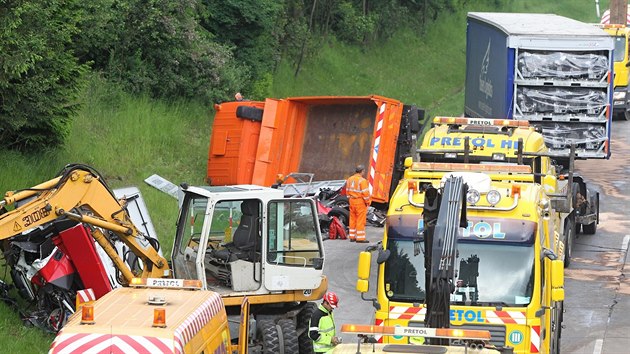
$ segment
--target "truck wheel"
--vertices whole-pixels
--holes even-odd
[[[267,320],[261,320],[260,323],[261,334],[262,336],[263,354],[275,354],[280,353],[280,346],[278,332],[275,323],[271,321]]]
[[[575,238],[575,218],[574,214],[567,217],[566,224],[564,230],[564,239],[563,237],[564,245],[564,264],[565,268],[568,268],[571,262],[572,254],[573,243]]]
[[[278,321],[278,325],[280,326],[282,333],[284,348],[284,354],[298,354],[299,352],[298,336],[295,325],[292,320],[288,319],[282,319]]]
[[[599,199],[595,197],[594,201],[595,200],[593,208],[591,209],[597,216],[596,220],[592,223],[590,224],[586,224],[582,225],[583,233],[585,234],[592,235],[596,233],[597,229],[597,225],[599,218]]]
[[[299,354],[314,354],[313,345],[312,341],[308,335],[309,325],[310,320],[313,314],[316,309],[316,305],[312,302],[308,302],[304,307],[298,314],[297,319],[297,331],[298,335]]]
[[[349,208],[349,202],[347,197],[345,196],[339,196],[332,202],[332,206],[348,210]]]

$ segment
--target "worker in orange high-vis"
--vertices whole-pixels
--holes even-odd
[[[362,165],[358,165],[355,170],[355,174],[348,178],[346,182],[346,191],[349,201],[350,206],[349,229],[349,238],[351,242],[367,243],[369,242],[366,238],[365,226],[366,224],[367,210],[370,203],[370,194],[368,182],[364,177],[365,173],[365,167]]]

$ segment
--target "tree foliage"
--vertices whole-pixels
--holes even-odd
[[[61,1],[41,1],[4,1],[0,3],[1,16],[0,22],[0,140],[8,147],[25,150],[39,149],[60,144],[69,131],[70,120],[79,107],[78,97],[84,82],[84,75],[88,67],[79,63],[70,48],[71,38],[77,31],[78,18],[74,9],[78,2],[73,0]]]
[[[125,20],[121,37],[117,43],[112,43],[107,74],[123,83],[133,92],[146,92],[155,97],[174,98],[181,97],[208,100],[226,99],[237,87],[242,78],[244,70],[233,58],[232,48],[212,40],[212,35],[199,25],[199,11],[197,2],[193,0],[183,0],[174,2],[157,0],[128,0],[123,16]]]
[[[264,94],[270,87],[269,75],[273,70],[280,59],[280,48],[279,44],[284,32],[282,28],[286,21],[283,3],[276,0],[201,0],[204,7],[204,15],[201,22],[204,28],[215,35],[216,40],[225,45],[235,48],[233,56],[249,70],[242,83],[240,89],[247,88],[250,92],[255,87]]]
[[[32,1],[0,0],[0,64],[0,135],[6,146],[22,148],[61,144],[73,115],[79,106],[78,99],[87,70],[98,71],[111,80],[117,81],[129,91],[167,99],[185,98],[202,100],[210,103],[230,99],[235,91],[241,91],[251,98],[265,98],[273,84],[273,73],[281,60],[293,64],[298,76],[301,63],[312,55],[331,37],[358,46],[370,45],[373,41],[385,39],[402,25],[422,29],[444,11],[457,11],[469,0],[185,0],[173,1],[151,0],[36,0]]]

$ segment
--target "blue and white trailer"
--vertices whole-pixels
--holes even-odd
[[[570,264],[573,241],[580,230],[587,234],[595,234],[599,220],[599,193],[588,187],[585,180],[573,171],[573,159],[609,158],[613,92],[613,54],[614,44],[611,36],[596,26],[553,14],[501,13],[470,12],[467,18],[467,37],[465,103],[465,115],[469,117],[500,118],[523,120],[540,130],[551,153],[556,155],[556,173],[570,178],[559,178],[558,189],[571,197],[564,203],[551,204],[561,217],[562,235],[565,246],[565,266]],[[576,150],[571,153],[572,144]]]
[[[604,31],[596,26],[553,14],[501,13],[470,12],[468,16],[467,30],[465,105],[465,115],[471,117],[504,118],[530,121],[530,124],[540,128],[551,152],[568,153],[571,143],[576,145],[576,158],[581,159],[597,158],[606,159],[610,157],[610,137],[612,116],[613,70],[613,54],[614,44],[611,37]]]

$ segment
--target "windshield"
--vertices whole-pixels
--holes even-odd
[[[614,49],[614,61],[617,62],[621,62],[624,60],[626,49],[626,40],[625,36],[615,36],[614,39],[615,46]]]
[[[460,237],[458,244],[458,258],[456,262],[456,289],[451,298],[451,303],[460,305],[521,306],[529,304],[532,295],[534,282],[534,250],[533,241],[535,229],[530,224],[517,231],[514,226],[526,223],[516,220],[486,219],[482,222],[476,222],[469,217],[469,226]],[[388,219],[388,234],[393,236],[388,239],[387,248],[391,251],[391,255],[385,263],[384,270],[386,295],[393,301],[414,302],[424,302],[426,296],[424,242],[420,233],[400,224],[390,223]],[[494,231],[478,226],[483,224],[491,225]],[[414,224],[421,225],[418,221],[418,216]],[[512,227],[501,229],[501,225]],[[403,230],[406,235],[399,233]]]

